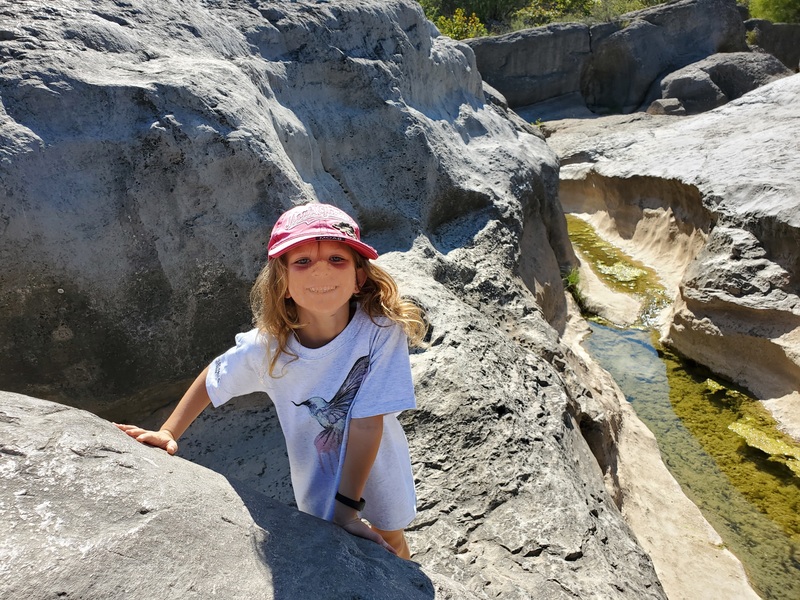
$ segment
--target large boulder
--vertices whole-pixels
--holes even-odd
[[[667,73],[719,52],[746,51],[744,26],[733,0],[681,0],[625,15],[627,26],[593,44],[591,56],[585,64],[581,79],[581,91],[588,107],[596,113],[620,112],[627,113],[637,110],[643,103],[653,82]]]
[[[663,107],[663,100],[670,99],[679,101],[684,110],[682,114],[697,114],[720,106],[776,79],[788,76],[793,73],[772,55],[762,53],[739,52],[716,54],[667,75],[653,86],[655,99],[646,101],[650,105],[658,100]],[[665,112],[676,114],[674,110]],[[654,112],[648,108],[648,112]]]
[[[475,230],[497,218],[517,233],[534,230],[520,259],[520,272],[542,301],[552,322],[564,321],[566,312],[558,266],[568,262],[569,242],[557,202],[556,157],[532,131],[486,100],[470,48],[439,35],[414,2],[250,5],[245,3],[134,4],[121,8],[109,0],[88,10],[82,2],[64,2],[52,9],[33,2],[14,7],[14,25],[0,40],[0,128],[3,144],[0,172],[0,260],[5,267],[0,274],[0,387],[74,404],[112,418],[128,419],[165,403],[249,322],[248,290],[264,261],[268,229],[281,212],[300,200],[320,199],[351,211],[380,251],[411,248],[419,234],[438,239],[451,223],[474,215]],[[451,250],[447,241],[435,243],[439,253]]]
[[[0,523],[4,532],[0,544],[0,592],[4,598],[124,598],[153,596],[166,589],[174,597],[203,600],[214,597],[262,600],[311,597],[324,598],[362,597],[404,600],[433,598],[437,592],[451,598],[473,598],[439,575],[435,585],[417,564],[394,557],[375,544],[354,537],[335,526],[285,506],[195,464],[134,442],[107,422],[85,411],[21,395],[0,392],[0,433],[4,466],[0,471]]]
[[[494,37],[466,40],[475,53],[478,68],[486,81],[507,97],[510,107],[517,108],[537,104],[558,98],[572,99],[576,94],[584,105],[596,113],[629,112],[639,109],[653,83],[668,73],[716,53],[747,51],[744,26],[734,0],[682,0],[623,15],[618,21],[588,26],[583,24],[555,24]],[[542,114],[551,113],[553,107],[542,107]]]
[[[593,41],[618,29],[618,25],[610,24],[592,27],[581,23],[558,23],[501,35],[464,40],[474,51],[479,70],[486,81],[501,92],[513,108],[534,104],[580,91],[580,76],[583,66],[591,54]]]
[[[800,68],[800,24],[794,23],[774,23],[761,19],[747,19],[745,24],[749,44],[756,50],[763,51],[775,56],[788,68],[796,73]]]

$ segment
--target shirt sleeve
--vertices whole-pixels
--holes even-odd
[[[265,342],[257,329],[245,333],[241,333],[236,336],[236,345],[212,361],[206,379],[206,388],[212,403],[216,408],[232,398],[259,391],[267,391],[265,384],[268,366]]]
[[[398,324],[390,322],[388,326],[376,326],[377,332],[370,349],[370,367],[355,398],[351,413],[351,418],[362,418],[384,414],[395,413],[405,410],[416,408],[416,404],[408,350],[407,336]]]

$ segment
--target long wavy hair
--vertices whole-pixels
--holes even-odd
[[[286,297],[288,289],[288,268],[285,255],[268,261],[257,278],[251,290],[250,296],[254,325],[259,331],[272,337],[277,342],[277,350],[268,347],[269,375],[272,376],[279,357],[283,353],[298,358],[287,347],[289,337],[304,326],[299,321],[294,300]],[[365,278],[354,297],[361,305],[373,322],[376,317],[385,317],[401,326],[412,346],[421,346],[428,328],[422,310],[416,303],[401,296],[393,278],[383,269],[352,250],[355,260],[355,268],[364,270]]]

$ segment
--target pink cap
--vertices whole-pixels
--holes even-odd
[[[273,227],[268,244],[268,259],[275,259],[296,246],[311,241],[336,241],[344,243],[352,247],[362,256],[369,259],[375,259],[379,256],[374,249],[360,240],[360,229],[356,222],[343,211],[331,205],[314,203],[295,207],[283,213]]]

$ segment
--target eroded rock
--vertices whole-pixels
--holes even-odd
[[[774,23],[761,19],[747,19],[745,24],[749,39],[754,49],[767,52],[776,57],[788,68],[796,73],[800,68],[800,24],[784,23]]]
[[[537,237],[521,260],[527,283],[538,287],[553,323],[566,320],[558,265],[567,263],[568,240],[556,201],[556,158],[530,127],[486,100],[470,48],[437,35],[415,3],[263,5],[258,11],[246,3],[191,3],[183,7],[99,3],[89,12],[81,2],[65,2],[50,10],[32,2],[13,9],[19,33],[0,43],[5,58],[0,75],[2,147],[0,222],[2,226],[0,289],[1,387],[74,404],[122,421],[172,400],[184,381],[230,344],[233,335],[250,321],[246,295],[263,262],[269,226],[292,203],[315,198],[343,206],[356,217],[380,251],[410,248],[418,235],[435,236],[451,222],[476,213],[479,224],[495,217],[521,229],[537,227]]]
[[[673,72],[664,77],[657,86],[657,106],[666,107],[665,100],[670,99],[677,100],[684,110],[682,112],[673,110],[656,111],[651,103],[647,112],[653,114],[697,114],[720,106],[774,80],[791,75],[793,73],[771,54],[744,52],[715,54],[703,60]]]
[[[566,366],[558,340],[568,315],[559,271],[572,257],[557,193],[557,158],[535,131],[486,96],[469,47],[437,35],[416,2],[249,3],[245,2],[127,3],[108,2],[16,5],[14,33],[2,36],[0,82],[2,263],[14,266],[0,272],[2,361],[0,385],[51,397],[119,419],[139,418],[178,396],[181,384],[249,324],[246,294],[264,259],[268,229],[281,210],[303,200],[325,200],[352,212],[406,292],[426,307],[433,326],[430,348],[413,356],[420,409],[406,416],[421,506],[410,541],[442,597],[665,598],[652,564],[619,513],[575,418],[581,411],[560,373]],[[39,559],[52,539],[20,535],[10,547],[27,577],[9,579],[10,596],[51,595],[70,590],[115,590],[127,572],[108,568],[124,541],[185,536],[178,567],[143,546],[129,556],[139,574],[128,595],[143,595],[143,586],[208,591],[198,579],[212,524],[196,517],[199,499],[213,520],[217,502],[231,508],[230,559],[246,570],[254,597],[301,597],[307,563],[317,596],[393,597],[360,584],[367,578],[405,580],[390,568],[375,576],[387,557],[323,523],[311,546],[270,547],[282,529],[261,526],[258,495],[236,488],[254,517],[249,521],[239,499],[222,480],[209,474],[206,494],[195,494],[194,479],[206,483],[205,471],[139,445],[90,415],[60,408],[59,418],[39,423],[36,451],[24,444],[26,418],[7,418],[22,440],[12,449],[37,459],[40,449],[58,485],[74,485],[83,471],[98,465],[110,491],[98,494],[79,486],[63,500],[20,461],[8,470],[2,493],[14,498],[22,475],[35,479],[38,506],[49,502],[55,510],[28,523],[9,507],[6,518],[21,532],[43,523],[57,533],[59,515],[79,506],[74,545],[63,545],[65,572]],[[281,498],[287,493],[279,443],[262,396],[205,418],[180,450],[224,463],[225,474]],[[328,572],[297,557],[308,551],[341,566],[342,581],[327,583]],[[317,522],[278,509],[274,517],[314,531]],[[411,564],[409,583],[424,595],[432,588]],[[122,521],[127,528],[105,548],[101,532]],[[114,462],[127,452],[138,458],[130,469]],[[81,547],[104,555],[79,564]],[[92,432],[103,443],[82,457],[73,448],[93,447]],[[236,580],[220,568],[219,591]],[[188,497],[195,504],[175,505],[172,497]],[[114,502],[116,493],[130,499],[132,505]],[[278,464],[268,483],[261,475]],[[135,529],[143,519],[152,529]]]
[[[678,273],[678,298],[663,335],[680,353],[748,388],[763,399],[785,429],[800,438],[800,398],[796,389],[800,376],[800,320],[798,201],[798,161],[796,96],[800,87],[800,79],[796,74],[765,85],[716,110],[690,118],[642,116],[551,124],[550,144],[562,155],[580,157],[565,173],[576,198],[597,198],[596,219],[614,230],[614,218],[634,214],[646,205],[675,209],[672,192],[677,182],[700,193],[694,202],[688,193],[681,202],[695,205],[694,214],[706,214],[707,239]],[[647,252],[646,244],[631,243],[625,248],[655,268],[671,264],[667,252],[661,258]],[[619,237],[630,241],[648,221],[643,214],[635,219],[620,219]],[[703,230],[692,213],[675,214],[670,227],[690,233]],[[599,184],[628,195],[621,207],[606,206],[595,190]],[[647,194],[637,194],[631,185],[644,177],[655,183]],[[663,241],[674,239],[670,229],[664,229]]]
[[[531,106],[576,94],[580,96],[583,106],[598,114],[636,111],[646,99],[652,84],[668,73],[719,52],[747,51],[744,25],[733,0],[682,0],[623,15],[618,21],[589,26],[582,24],[554,24],[495,37],[479,38],[466,41],[475,52],[478,68],[487,81],[505,95],[512,108],[530,107],[530,111],[544,118],[555,111],[551,106]]]
[[[159,450],[136,443],[106,421],[84,411],[20,395],[0,392],[0,457],[0,523],[4,532],[0,545],[0,590],[5,598],[121,598],[150,596],[168,588],[175,597],[205,599],[215,596],[258,599],[305,598],[311,589],[319,597],[432,598],[438,593],[453,598],[472,598],[438,574],[436,587],[417,564],[397,558],[375,544],[349,535],[338,527],[292,509],[248,489],[234,487],[219,474]]]

